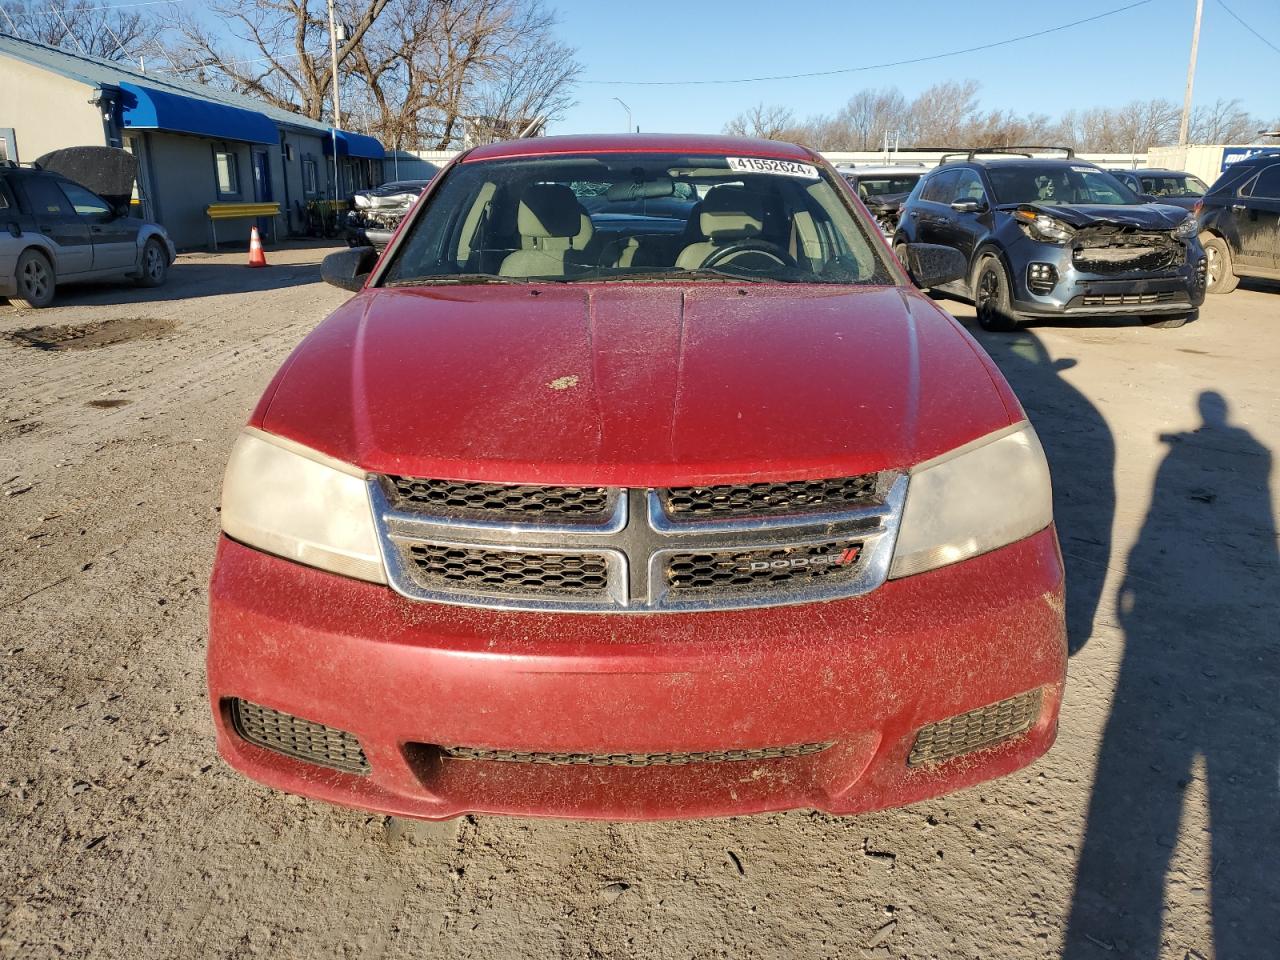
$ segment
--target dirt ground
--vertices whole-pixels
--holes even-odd
[[[205,607],[222,467],[236,432],[286,352],[346,294],[317,282],[320,247],[273,253],[269,271],[245,271],[241,254],[183,256],[161,290],[103,287],[67,291],[56,308],[25,315],[0,302],[0,908],[0,955],[7,957],[499,957],[1248,958],[1280,957],[1280,591],[1271,453],[1280,443],[1280,286],[1251,285],[1210,302],[1198,322],[1170,332],[1105,321],[981,337],[1023,399],[1052,459],[1063,549],[1068,559],[1073,654],[1059,742],[1045,759],[1009,778],[910,808],[845,820],[807,812],[720,821],[629,825],[466,818],[441,827],[402,830],[397,823],[273,792],[234,775],[216,756],[204,688]],[[36,326],[91,325],[79,338],[58,331],[14,332]]]

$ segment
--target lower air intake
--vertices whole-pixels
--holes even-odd
[[[350,773],[369,774],[370,767],[357,738],[350,733],[303,719],[240,699],[231,699],[230,704],[231,719],[236,732],[249,743],[308,762]]]
[[[834,740],[774,747],[685,752],[639,753],[614,753],[606,754],[555,752],[531,752],[458,746],[440,748],[444,759],[563,765],[615,766],[631,767],[672,766],[705,763],[749,761],[799,757],[818,753],[832,747]]]
[[[909,766],[937,763],[998,743],[1024,733],[1033,726],[1041,711],[1042,691],[1037,689],[999,702],[928,725],[920,730],[908,759]]]

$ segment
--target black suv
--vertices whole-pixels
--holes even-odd
[[[976,150],[943,158],[943,163],[920,181],[904,205],[893,241],[896,253],[913,243],[939,244],[959,249],[970,261],[967,277],[939,289],[974,301],[979,325],[988,330],[1011,330],[1027,319],[1088,315],[1140,315],[1155,327],[1181,327],[1203,301],[1205,292],[1205,255],[1196,235],[1196,221],[1182,208],[1144,201],[1102,168],[1075,158],[1072,151],[1063,147],[1064,158],[1042,158],[1011,150]]]
[[[1217,180],[1193,210],[1198,219],[1201,240],[1208,259],[1208,293],[1228,293],[1235,289],[1241,277],[1256,277],[1280,280],[1280,154],[1271,154],[1240,161],[1230,166]]]

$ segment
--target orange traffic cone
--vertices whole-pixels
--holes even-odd
[[[247,266],[253,268],[268,267],[258,230],[255,224],[251,229],[251,233],[249,251],[249,256]]]

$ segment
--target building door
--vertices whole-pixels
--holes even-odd
[[[123,147],[134,156],[138,164],[138,170],[131,205],[133,215],[154,222],[159,222],[151,183],[149,153],[144,135],[132,134],[123,137]]]
[[[269,153],[264,149],[254,149],[252,155],[252,163],[254,186],[254,196],[255,202],[270,202],[274,199],[272,191],[270,170]],[[274,219],[270,217],[259,217],[257,223],[260,233],[271,236],[274,242]]]

